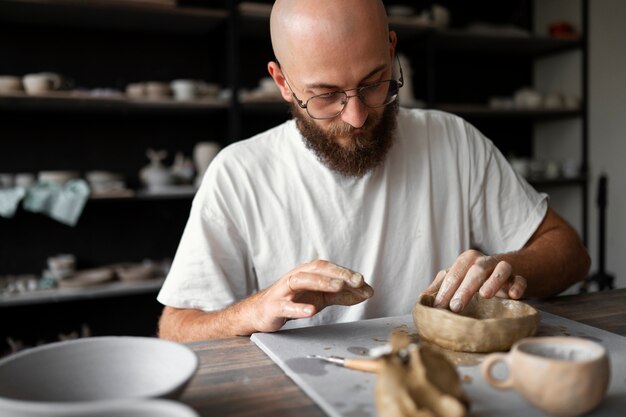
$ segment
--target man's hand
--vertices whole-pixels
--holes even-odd
[[[460,313],[478,291],[483,298],[490,298],[496,295],[503,298],[519,299],[525,292],[527,285],[526,279],[519,275],[514,275],[511,265],[505,261],[499,261],[495,256],[487,256],[476,250],[469,250],[462,253],[450,268],[439,272],[432,283],[424,292],[428,294],[437,293],[434,304],[435,307],[445,308],[449,306],[452,311]]]
[[[342,305],[349,306],[363,302],[373,295],[373,288],[367,284],[361,274],[327,261],[317,260],[299,266],[287,273],[271,286],[255,294],[243,302],[250,307],[250,323],[256,332],[271,332],[279,330],[288,319],[308,318],[330,305]]]

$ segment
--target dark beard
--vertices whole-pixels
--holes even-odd
[[[398,102],[396,101],[385,107],[381,116],[369,115],[362,129],[363,133],[351,133],[356,129],[339,119],[328,130],[324,130],[316,125],[314,121],[296,107],[294,103],[291,103],[291,112],[296,122],[298,128],[304,138],[307,148],[313,151],[319,160],[329,168],[347,177],[354,177],[359,178],[382,163],[393,143],[393,139],[396,126],[396,116],[398,112]],[[334,138],[337,134],[344,135],[349,135],[351,139],[349,144],[343,148]]]

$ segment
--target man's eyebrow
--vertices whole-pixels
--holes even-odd
[[[313,83],[305,85],[306,90],[317,89],[325,89],[338,90],[342,88],[338,86],[330,84],[322,83]],[[382,64],[371,71],[360,81],[360,83],[370,78],[377,73],[385,69],[386,64]]]

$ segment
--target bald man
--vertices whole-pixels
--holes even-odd
[[[174,263],[157,299],[166,306],[160,321],[160,337],[186,341],[277,331],[285,325],[302,326],[408,314],[421,291],[437,292],[436,306],[460,312],[476,292],[485,297],[549,296],[558,293],[586,276],[590,260],[575,231],[548,206],[547,198],[518,178],[494,145],[464,120],[444,112],[399,109],[397,98],[403,75],[395,58],[397,38],[389,29],[383,3],[378,0],[277,0],[270,21],[272,43],[277,61],[268,63],[268,70],[292,110],[293,120],[224,149],[211,164],[198,191]]]

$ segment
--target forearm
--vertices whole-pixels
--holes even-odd
[[[526,297],[546,297],[558,294],[572,285],[585,279],[590,266],[590,259],[588,254],[576,232],[554,212],[550,211],[541,227],[540,233],[536,233],[523,249],[519,251],[495,256],[500,260],[510,262],[514,274],[523,276],[527,281]]]
[[[250,325],[250,320],[246,319],[248,315],[245,308],[241,303],[239,303],[221,310],[212,312],[206,312],[194,309],[178,309],[166,306],[159,321],[159,337],[180,342],[187,342],[230,337],[253,334],[254,330]]]

